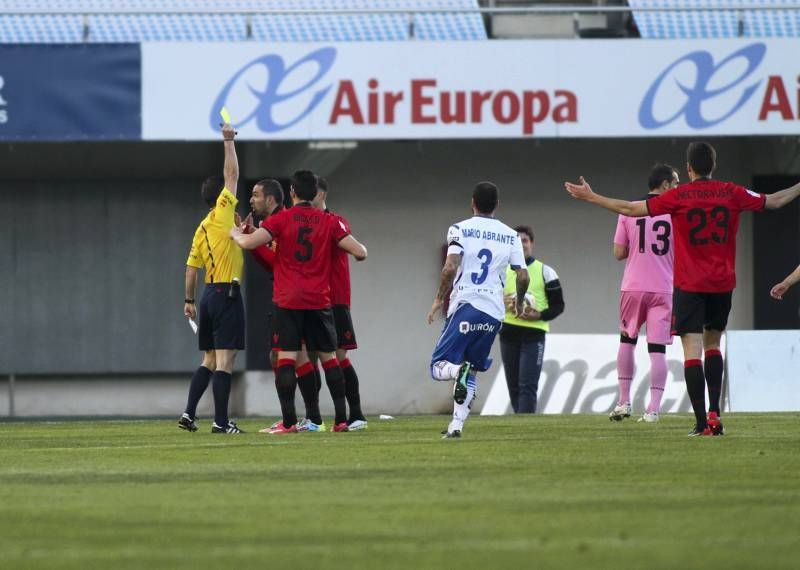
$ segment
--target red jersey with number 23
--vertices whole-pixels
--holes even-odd
[[[266,219],[261,225],[277,240],[277,261],[274,272],[274,289],[273,298],[276,305],[285,309],[321,309],[331,307],[330,273],[331,269],[331,248],[337,247],[338,242],[349,235],[348,228],[333,216],[320,210],[305,201]]]
[[[736,284],[735,269],[736,241],[740,211],[758,211],[764,208],[767,196],[746,189],[732,183],[706,179],[699,179],[670,190],[660,195],[647,200],[648,211],[651,216],[671,214],[675,240],[674,286],[684,291],[717,293],[733,291]]]

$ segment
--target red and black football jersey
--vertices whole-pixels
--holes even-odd
[[[302,202],[290,208],[270,217],[261,224],[269,232],[277,242],[277,261],[274,272],[274,289],[273,298],[276,305],[286,309],[323,309],[331,306],[331,292],[330,288],[332,248],[337,248],[337,243],[349,234],[348,228],[332,215],[317,209],[307,202]]]
[[[345,305],[349,307],[351,302],[351,286],[349,266],[349,257],[348,253],[338,247],[333,247],[332,250],[330,281],[332,305]],[[350,235],[351,229],[347,220],[342,216],[333,212],[328,212],[336,218]]]
[[[698,179],[646,200],[650,216],[671,214],[675,246],[674,286],[684,291],[717,293],[732,291],[736,284],[735,270],[736,242],[740,212],[748,210],[754,211],[763,210],[767,197],[731,183],[707,179]]]

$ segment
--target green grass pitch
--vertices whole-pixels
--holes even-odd
[[[209,420],[194,435],[177,429],[174,421],[0,422],[0,568],[262,568],[365,569],[378,568],[704,568],[798,568],[800,560],[800,414],[730,414],[724,417],[728,436],[688,439],[689,415],[665,416],[660,424],[610,423],[603,415],[470,418],[461,441],[439,439],[448,417],[407,417],[385,422],[372,418],[367,432],[268,436],[252,433],[236,436],[209,434]],[[272,420],[240,421],[240,427],[255,432]]]

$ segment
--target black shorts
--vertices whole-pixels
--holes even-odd
[[[244,308],[242,299],[240,294],[233,298],[228,297],[231,287],[230,283],[207,284],[202,294],[198,309],[198,341],[200,350],[205,351],[220,349],[228,349],[243,350],[245,346],[245,327]]]
[[[272,346],[273,350],[290,352],[299,351],[305,342],[305,348],[309,351],[330,353],[336,350],[336,334],[334,326],[333,314],[331,309],[288,309],[276,307],[272,322]]]
[[[355,335],[351,316],[350,309],[347,305],[333,305],[333,314],[337,339],[337,345],[339,349],[346,350],[352,350],[357,349],[357,343]]]
[[[683,291],[676,288],[673,294],[672,334],[678,336],[688,333],[701,333],[705,330],[725,331],[732,302],[732,292],[716,293],[692,292]]]

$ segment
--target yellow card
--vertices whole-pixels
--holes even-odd
[[[225,123],[231,124],[231,118],[229,112],[225,106],[224,105],[220,111],[220,115]]]

